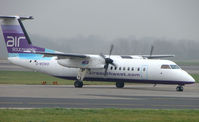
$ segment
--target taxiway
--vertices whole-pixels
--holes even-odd
[[[88,85],[83,88],[75,88],[71,85],[0,85],[0,108],[47,108],[45,107],[52,108],[58,107],[67,108],[132,108],[155,109],[199,109],[199,84],[187,85],[185,88],[184,92],[179,92],[175,91],[175,85],[159,85],[155,87],[150,84],[133,84],[131,85],[127,85],[124,89],[119,89],[112,85]]]

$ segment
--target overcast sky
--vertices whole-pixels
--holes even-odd
[[[108,40],[110,40],[121,37],[135,36],[136,38],[151,37],[161,38],[180,39],[184,39],[199,40],[199,0],[0,0],[0,15],[26,15],[24,16],[32,15],[35,19],[31,21],[24,22],[28,32],[32,34],[40,35],[54,39],[59,38],[69,38],[74,37],[78,35],[88,36],[89,35],[96,35]]]

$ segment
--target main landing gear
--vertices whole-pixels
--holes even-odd
[[[74,83],[74,87],[77,88],[82,88],[83,86],[83,80],[85,76],[88,71],[88,69],[84,69],[80,68],[79,73],[78,71],[77,79]]]
[[[176,87],[176,91],[181,91],[182,92],[184,90],[183,85],[179,85]]]
[[[123,88],[124,86],[124,82],[116,82],[116,87],[119,88]]]
[[[75,88],[82,88],[83,86],[83,82],[79,80],[76,80],[74,83]]]

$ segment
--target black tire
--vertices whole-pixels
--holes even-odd
[[[183,86],[177,86],[176,89],[176,91],[178,91],[182,92],[184,90]]]
[[[184,89],[182,85],[180,88],[180,91],[183,91]]]
[[[83,82],[78,80],[77,79],[74,83],[74,87],[77,88],[82,88],[83,86]]]
[[[124,86],[124,82],[116,82],[116,87],[119,88],[123,88]]]

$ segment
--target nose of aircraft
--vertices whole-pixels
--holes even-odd
[[[190,82],[195,83],[195,79],[190,75],[189,76],[189,81],[192,81]]]
[[[184,71],[186,75],[186,82],[195,83],[195,80],[191,75]]]

